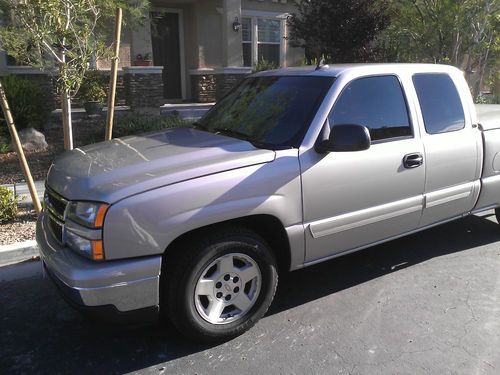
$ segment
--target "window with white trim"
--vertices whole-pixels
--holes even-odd
[[[242,17],[242,38],[243,60],[243,65],[249,67],[254,66],[259,61],[263,59],[273,63],[277,66],[281,66],[281,45],[283,37],[282,24],[282,20],[274,18],[260,17]]]

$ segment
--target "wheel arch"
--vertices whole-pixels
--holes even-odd
[[[287,272],[291,266],[291,249],[289,239],[285,229],[281,221],[276,217],[272,215],[262,214],[257,214],[228,220],[208,225],[194,229],[182,234],[173,240],[166,248],[162,256],[162,263],[166,264],[174,258],[175,254],[174,249],[178,247],[183,243],[196,236],[202,236],[207,233],[217,230],[226,226],[238,226],[252,231],[264,239],[268,243],[276,258],[279,272]]]

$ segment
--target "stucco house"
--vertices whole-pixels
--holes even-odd
[[[258,61],[264,59],[278,66],[292,66],[301,64],[304,59],[304,50],[293,48],[286,39],[287,33],[286,17],[294,10],[295,0],[152,0],[149,20],[136,30],[123,30],[120,53],[118,95],[119,102],[135,107],[150,107],[168,103],[191,102],[213,102],[251,71]],[[44,83],[43,73],[27,67],[8,66],[5,54],[0,54],[0,74],[19,74]],[[98,61],[97,66],[105,75],[109,68],[109,61]]]

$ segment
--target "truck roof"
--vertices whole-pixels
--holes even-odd
[[[314,66],[308,66],[287,68],[258,72],[252,75],[253,77],[270,76],[319,76],[338,77],[343,74],[348,73],[358,73],[362,72],[365,74],[390,73],[414,73],[437,72],[450,73],[459,71],[457,68],[449,65],[433,64],[410,64],[388,63],[376,63],[368,64],[345,64],[323,65],[318,69]]]

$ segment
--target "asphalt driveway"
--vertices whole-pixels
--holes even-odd
[[[171,328],[156,326],[128,328],[107,327],[86,320],[62,301],[48,280],[41,279],[37,262],[0,268],[0,286],[0,373],[95,374],[125,373],[158,374],[453,374],[500,374],[500,228],[491,213],[482,217],[471,217],[293,273],[281,278],[276,299],[266,317],[248,333],[228,343],[211,347],[192,344],[183,340]]]

